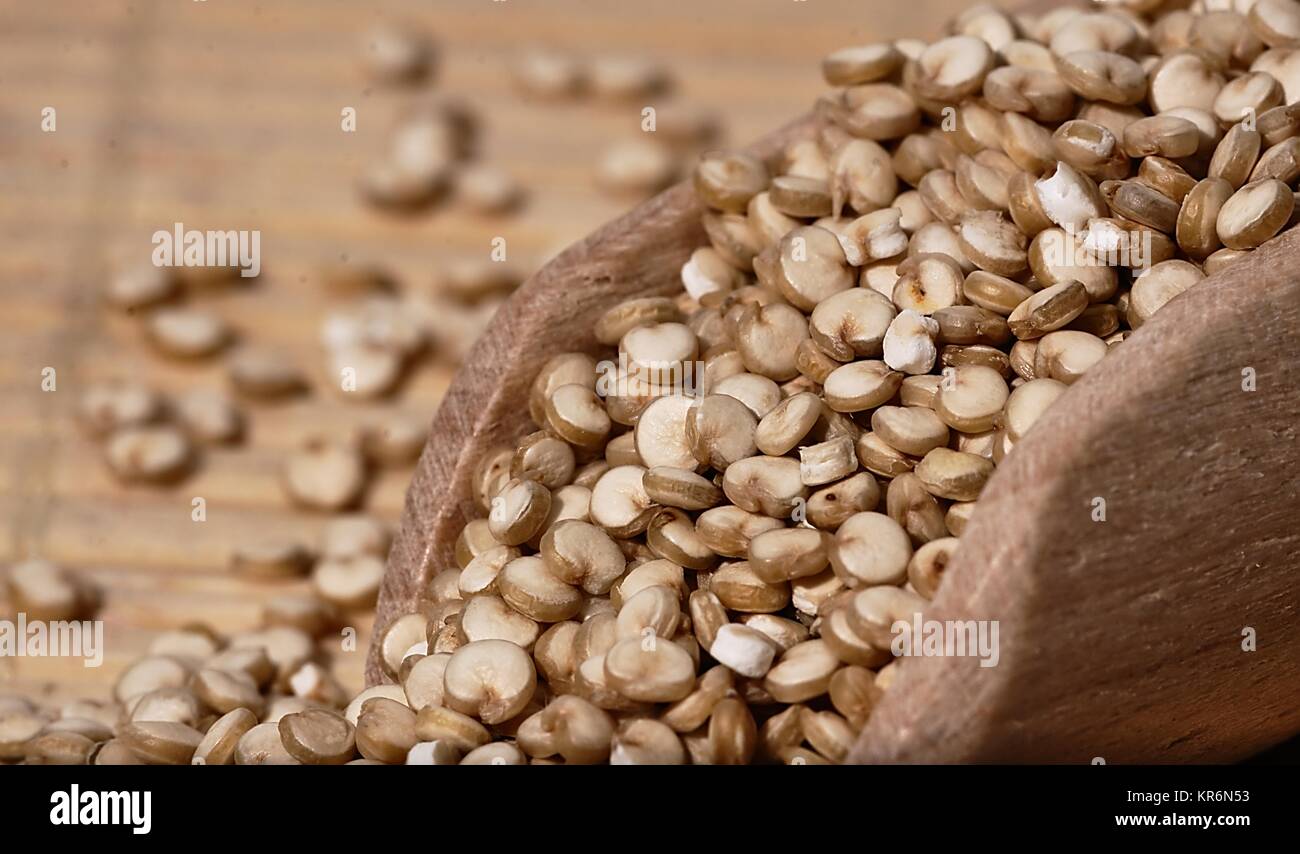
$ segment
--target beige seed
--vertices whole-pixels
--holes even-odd
[[[1275,145],[1284,140],[1300,134],[1300,107],[1295,104],[1288,104],[1275,107],[1259,115],[1256,122],[1256,129],[1262,138],[1264,144],[1270,146]]]
[[[833,359],[849,361],[859,356],[879,356],[884,339],[895,313],[893,305],[888,299],[874,291],[857,288],[840,292],[818,304],[810,318],[809,333],[818,347]]]
[[[906,407],[882,406],[874,411],[871,418],[872,430],[876,436],[900,452],[915,456],[922,456],[934,448],[947,445],[949,429],[933,410],[921,407]]]
[[[1291,185],[1300,175],[1300,139],[1287,139],[1269,148],[1261,154],[1249,177],[1251,182],[1269,178],[1273,178]]]
[[[644,138],[634,138],[615,144],[602,153],[596,165],[596,174],[599,185],[611,192],[622,194],[647,194],[657,192],[672,183],[678,174],[678,165],[675,155],[668,146],[656,140]]]
[[[745,557],[750,539],[763,531],[782,527],[783,523],[778,519],[745,510],[736,506],[720,506],[704,512],[697,519],[696,530],[703,543],[716,554],[729,557]]]
[[[586,85],[587,71],[577,59],[557,52],[533,50],[524,54],[514,66],[513,73],[516,84],[527,93],[541,98],[554,99],[572,96]]]
[[[1300,11],[1293,2],[1286,0],[1262,0],[1251,6],[1248,16],[1250,28],[1268,47],[1281,48],[1291,48],[1300,46]]]
[[[918,544],[927,542],[947,535],[943,510],[934,496],[930,493],[917,475],[911,471],[896,477],[889,485],[886,497],[886,514],[904,528],[912,541]]]
[[[723,497],[722,492],[711,481],[692,471],[668,467],[656,467],[647,471],[643,479],[643,485],[650,499],[661,505],[689,510],[703,510],[718,504]]]
[[[799,500],[807,498],[807,487],[802,483],[800,463],[787,457],[754,456],[729,465],[723,477],[723,489],[727,497],[739,508],[751,512],[760,512],[774,518],[787,518]]]
[[[809,392],[804,392],[785,399],[762,418],[753,432],[754,442],[761,452],[769,456],[780,456],[789,452],[804,438],[817,422],[822,410],[822,404],[817,395]]]
[[[956,502],[951,505],[944,517],[945,525],[953,536],[960,537],[973,512],[976,502]]]
[[[146,333],[150,342],[164,355],[182,359],[195,359],[210,356],[221,350],[230,339],[231,333],[226,323],[216,314],[201,309],[165,308],[156,310],[149,315],[145,324]]]
[[[1092,101],[1102,101],[1122,105],[1137,104],[1146,93],[1147,76],[1140,65],[1129,57],[1116,53],[1099,50],[1083,50],[1057,55],[1057,66],[1060,76],[1070,88],[1082,98]]]
[[[697,193],[706,204],[718,210],[732,212],[743,212],[752,196],[767,189],[770,179],[768,171],[762,162],[748,155],[737,152],[710,152],[701,156],[694,173],[694,185]]]
[[[1199,259],[1207,258],[1221,246],[1217,229],[1217,219],[1223,207],[1233,194],[1233,184],[1222,178],[1212,177],[1199,182],[1184,199],[1176,226],[1176,234],[1179,247],[1191,257]]]
[[[1016,307],[1007,319],[1008,326],[1017,338],[1023,339],[1040,337],[1046,333],[1063,327],[1080,315],[1088,306],[1088,293],[1082,284],[1076,281],[1069,281],[1053,285],[1037,292]]]
[[[104,290],[105,299],[115,307],[130,312],[166,301],[176,294],[178,282],[170,269],[152,264],[140,264],[119,271],[109,278]]]
[[[750,762],[757,747],[757,726],[749,709],[743,701],[734,697],[727,697],[717,703],[709,720],[707,735],[707,753],[712,764],[727,765],[742,765]]]
[[[349,507],[359,499],[366,482],[365,463],[356,447],[315,437],[309,440],[286,461],[283,473],[283,484],[290,497],[302,506],[313,509],[336,511]]]
[[[938,590],[947,567],[951,561],[959,542],[956,537],[945,537],[928,542],[919,547],[913,555],[908,567],[908,580],[915,591],[925,599],[933,599]]]
[[[725,394],[711,394],[694,405],[686,422],[686,433],[695,462],[724,472],[730,464],[753,455],[757,449],[755,441],[758,419],[752,407],[739,398]]]
[[[986,42],[972,36],[953,36],[929,45],[922,53],[916,64],[916,77],[912,83],[923,98],[952,103],[979,92],[984,84],[984,79],[995,63],[995,56]]]
[[[836,412],[857,412],[874,408],[888,401],[897,392],[903,377],[901,373],[890,369],[883,361],[868,360],[851,363],[836,369],[826,380],[824,395],[827,405]]]
[[[769,670],[777,651],[776,646],[762,633],[750,627],[732,623],[723,626],[719,629],[709,650],[711,655],[720,663],[741,675],[752,678],[762,678]]]
[[[551,492],[537,481],[513,479],[507,483],[493,500],[489,520],[489,527],[494,537],[503,544],[515,546],[525,543],[541,530],[551,508]]]
[[[883,338],[882,351],[885,364],[894,370],[910,375],[926,374],[933,367],[937,352],[934,340],[939,333],[939,323],[931,317],[927,317],[908,307],[892,319]]]
[[[361,555],[350,558],[328,558],[319,562],[312,572],[312,584],[316,592],[322,599],[346,610],[370,607],[375,603],[385,566],[384,559],[373,555]]]
[[[868,472],[859,472],[851,477],[813,492],[807,502],[807,517],[810,524],[823,531],[834,531],[848,518],[856,513],[876,509],[881,491],[874,477]]]
[[[956,451],[945,448],[935,448],[916,466],[915,474],[932,494],[942,498],[961,501],[972,501],[976,499],[993,470],[993,463],[978,455]]]
[[[535,621],[515,611],[501,597],[494,595],[478,595],[468,601],[461,613],[460,630],[467,642],[486,640],[506,640],[524,648],[531,647],[540,633],[540,628]]]
[[[195,387],[181,394],[174,402],[176,416],[194,441],[206,444],[227,444],[238,440],[244,431],[244,419],[231,400],[219,392]]]
[[[946,370],[935,397],[935,412],[950,428],[969,433],[983,432],[993,428],[996,415],[1002,410],[1009,392],[1006,383],[998,372],[990,368],[977,365],[966,365]]]
[[[1158,115],[1131,122],[1125,129],[1123,139],[1124,152],[1130,157],[1141,158],[1154,155],[1169,158],[1186,157],[1196,153],[1199,143],[1199,132],[1196,126],[1186,119],[1167,115]]]
[[[676,733],[663,723],[649,719],[633,719],[622,722],[611,740],[610,765],[681,765],[686,763],[686,752]]]
[[[742,358],[747,369],[753,373],[780,381],[792,379],[798,375],[797,350],[799,343],[808,336],[808,322],[800,311],[788,305],[773,304],[765,306],[751,306],[742,311],[735,337],[736,348]]]
[[[278,722],[265,722],[252,727],[241,736],[236,745],[234,759],[236,765],[297,765],[302,764],[286,750],[279,732]]]
[[[506,721],[522,711],[532,697],[537,685],[536,674],[532,661],[522,648],[506,640],[484,640],[467,644],[452,654],[445,671],[445,702],[452,709],[475,717],[489,725]]]
[[[889,207],[866,214],[841,227],[836,233],[848,263],[859,268],[872,261],[893,258],[905,252],[908,246],[908,234],[903,225],[904,212],[899,207]]]
[[[252,677],[242,673],[207,668],[197,671],[191,683],[191,688],[195,696],[209,707],[222,715],[239,708],[245,708],[256,714],[261,714],[264,704],[258,685]]]
[[[854,630],[878,649],[889,650],[895,637],[894,624],[899,621],[910,624],[916,614],[924,612],[927,603],[920,596],[898,587],[888,586],[872,586],[859,591],[853,595],[845,611]]]
[[[148,387],[126,382],[112,382],[90,386],[78,403],[78,418],[92,435],[101,436],[111,433],[120,428],[145,425],[156,420],[163,414],[163,398]]]
[[[829,687],[830,680],[840,663],[825,641],[814,639],[797,645],[786,652],[764,677],[763,686],[779,703],[800,703],[825,694]]]
[[[911,471],[916,462],[897,450],[873,432],[866,432],[858,439],[855,450],[864,468],[882,477],[891,478]]]
[[[892,83],[871,83],[854,86],[819,98],[815,105],[815,112],[838,129],[842,129],[858,139],[848,140],[839,145],[831,160],[836,160],[840,150],[854,148],[856,142],[884,141],[899,138],[917,129],[920,121],[920,113],[915,100],[910,93]],[[840,175],[840,165],[832,163],[832,170]],[[871,209],[854,206],[861,212]]]
[[[640,590],[625,600],[617,615],[615,625],[617,639],[644,638],[651,634],[661,638],[672,638],[676,633],[682,617],[677,591],[666,586],[654,585]]]
[[[410,707],[418,712],[427,706],[442,706],[445,697],[444,676],[447,664],[450,659],[450,654],[432,654],[422,658],[407,671],[402,687]]]
[[[1024,437],[1032,426],[1066,389],[1065,384],[1051,379],[1034,379],[1012,390],[1006,402],[1003,421],[1007,434],[1011,441],[1018,441]]]
[[[1148,101],[1154,112],[1161,113],[1180,107],[1190,107],[1209,111],[1224,84],[1223,76],[1213,69],[1204,57],[1192,52],[1184,52],[1163,58],[1150,72]]]
[[[990,71],[984,80],[983,93],[989,105],[999,110],[1014,113],[1022,113],[1040,122],[1048,123],[1059,122],[1072,114],[1075,100],[1074,93],[1054,71],[1021,66],[1008,65]]]
[[[275,627],[279,625],[299,629],[313,637],[319,637],[333,629],[338,622],[338,613],[332,604],[312,595],[284,594],[268,599],[261,609],[263,624],[267,627]]]
[[[643,484],[645,469],[636,465],[620,465],[612,468],[600,477],[592,491],[591,504],[591,521],[616,537],[631,537],[643,532],[647,527],[657,508],[646,493]]]
[[[1055,379],[1068,385],[1073,383],[1108,354],[1108,348],[1105,342],[1097,336],[1082,332],[1066,330],[1050,333],[1039,340],[1039,345],[1035,352],[1035,376]]]
[[[232,710],[218,719],[210,726],[195,750],[191,760],[191,764],[214,765],[229,765],[234,763],[237,746],[242,737],[258,723],[256,715],[248,709],[240,707]]]
[[[839,480],[853,473],[857,467],[857,459],[855,454],[854,437],[847,435],[841,435],[823,442],[800,448],[800,479],[807,486],[819,486]]]
[[[416,714],[404,704],[382,697],[367,699],[361,707],[355,728],[355,741],[357,749],[363,757],[390,764],[401,764],[417,741],[416,732]]]
[[[604,657],[604,673],[611,687],[630,700],[644,702],[673,702],[682,699],[693,691],[695,680],[693,660],[681,647],[670,641],[636,638],[621,641],[615,644]]]
[[[233,572],[242,576],[267,579],[300,577],[307,572],[313,558],[309,550],[299,542],[290,538],[266,536],[261,538],[238,544],[232,550],[230,564]]]
[[[1107,215],[1106,205],[1095,183],[1084,174],[1068,164],[1058,162],[1053,170],[1034,183],[1034,193],[1043,212],[1052,223],[1063,228],[1081,231],[1089,220]]]
[[[530,556],[516,558],[505,565],[496,579],[497,587],[503,599],[517,611],[534,620],[547,623],[563,621],[577,614],[582,605],[582,592],[562,582],[548,570],[542,558]]]
[[[306,381],[299,369],[285,356],[277,351],[256,349],[244,347],[232,354],[227,361],[227,369],[231,384],[238,392],[251,398],[262,399],[277,399],[295,394],[306,388]]]
[[[561,695],[523,723],[518,732],[518,746],[531,757],[561,756],[567,764],[593,764],[605,761],[609,757],[614,733],[614,723],[608,714],[585,699],[572,695]]]
[[[722,564],[711,576],[710,590],[726,608],[744,613],[776,613],[790,603],[790,587],[785,581],[768,582],[759,577],[746,561]]]
[[[403,662],[413,648],[418,649],[420,644],[427,644],[428,617],[420,613],[410,613],[397,618],[387,625],[377,637],[380,663],[389,677],[397,678],[402,668]]]
[[[772,205],[779,211],[791,217],[809,218],[829,215],[831,211],[831,197],[828,182],[824,179],[795,175],[783,175],[772,178],[768,191]]]
[[[891,44],[885,42],[840,49],[826,56],[822,62],[822,73],[827,83],[834,86],[850,86],[877,81],[889,77],[902,63],[905,57]]]
[[[278,728],[285,750],[301,763],[312,765],[340,765],[353,758],[356,748],[354,727],[339,714],[322,709],[309,709],[298,713],[286,715],[278,722]]]
[[[480,214],[500,214],[509,211],[518,205],[522,197],[522,188],[510,174],[498,167],[484,164],[471,164],[460,169],[455,176],[455,194],[470,210]]]
[[[578,586],[591,595],[605,594],[625,569],[625,558],[609,534],[597,526],[578,520],[570,520],[553,527],[542,538],[540,552],[548,570],[560,581]]]
[[[822,301],[839,292],[855,286],[854,276],[838,239],[831,231],[813,226],[802,226],[787,234],[780,242],[779,274],[776,283],[782,294],[794,307],[810,312]]]
[[[377,79],[386,83],[408,83],[420,80],[429,73],[433,58],[433,45],[426,35],[405,25],[401,26],[386,23],[375,27],[366,35],[364,43],[364,56],[368,71]]]
[[[174,482],[187,474],[193,461],[193,451],[187,436],[175,427],[163,426],[126,427],[116,431],[109,437],[105,450],[105,457],[113,473],[124,482],[164,484]]]
[[[1212,104],[1212,111],[1222,124],[1229,125],[1249,115],[1257,116],[1285,102],[1285,94],[1282,86],[1272,75],[1265,72],[1250,72],[1230,80],[1220,90]]]
[[[4,576],[10,606],[17,612],[25,613],[28,620],[54,622],[80,619],[94,610],[97,597],[93,589],[71,572],[45,560],[33,559],[14,564]]]
[[[747,555],[750,570],[762,581],[769,584],[775,584],[820,573],[827,565],[828,535],[810,528],[780,528],[758,534],[750,540]]]
[[[716,561],[717,557],[695,530],[694,523],[688,515],[674,508],[667,508],[657,513],[646,530],[646,545],[653,554],[693,570],[705,570],[711,568]]]
[[[121,728],[118,737],[128,749],[147,764],[158,765],[174,765],[189,764],[202,739],[202,734],[192,727],[181,723],[162,721],[142,721],[128,724]]]
[[[472,717],[453,709],[430,705],[422,708],[415,717],[414,736],[423,742],[440,741],[461,752],[467,752],[490,742],[491,735],[487,728]]]
[[[1187,261],[1174,260],[1155,265],[1142,273],[1135,280],[1130,295],[1128,319],[1132,328],[1137,328],[1147,321],[1158,310],[1174,298],[1204,278],[1202,270]]]
[[[1249,249],[1257,247],[1271,238],[1289,221],[1294,207],[1294,196],[1287,185],[1272,178],[1247,183],[1223,204],[1216,221],[1216,230],[1224,245],[1231,249]]]
[[[907,564],[913,551],[907,533],[899,524],[888,516],[874,512],[865,512],[854,515],[841,524],[828,551],[829,560],[837,575],[848,584],[884,584],[899,583],[905,578]]]
[[[548,425],[565,441],[583,447],[595,447],[603,443],[611,428],[610,419],[602,403],[591,388],[585,385],[567,384],[557,388],[546,400],[546,418]]]

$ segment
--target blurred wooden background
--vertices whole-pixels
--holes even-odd
[[[207,452],[199,472],[175,488],[122,488],[108,474],[97,447],[78,430],[70,415],[87,385],[114,377],[141,380],[163,391],[225,384],[221,359],[192,365],[164,361],[149,349],[134,321],[99,304],[98,290],[115,265],[149,258],[151,233],[181,221],[189,228],[262,230],[262,276],[251,285],[202,300],[232,322],[242,340],[283,349],[319,379],[324,364],[317,337],[324,309],[311,273],[318,262],[370,258],[392,269],[408,291],[428,289],[441,263],[486,256],[496,235],[507,238],[511,264],[523,272],[632,204],[596,191],[592,164],[607,145],[638,134],[641,104],[531,103],[512,86],[509,62],[529,46],[551,47],[580,56],[627,55],[660,60],[673,75],[672,99],[718,111],[726,141],[742,143],[806,108],[822,89],[818,60],[832,48],[890,37],[933,35],[964,0],[659,0],[433,0],[365,3],[348,0],[108,0],[0,3],[0,324],[0,567],[26,557],[44,557],[83,573],[104,590],[107,646],[104,666],[95,670],[69,659],[0,659],[0,692],[55,697],[101,694],[158,630],[200,620],[226,631],[255,627],[265,596],[302,587],[250,582],[229,575],[230,546],[269,530],[296,533],[313,545],[325,517],[290,508],[278,483],[280,456],[308,433],[342,434],[376,412],[323,391],[286,405],[249,407],[251,433],[239,448]],[[476,217],[453,204],[409,219],[375,213],[356,195],[355,180],[383,147],[397,111],[421,90],[463,97],[483,120],[481,159],[501,165],[521,180],[529,196],[520,213],[501,218]],[[433,80],[418,90],[374,86],[361,69],[362,37],[379,21],[408,22],[434,36],[441,53]],[[451,376],[448,367],[425,365],[387,406],[428,418]],[[374,483],[365,509],[391,522],[398,518],[409,471],[391,471]],[[345,685],[360,687],[364,646],[338,663]],[[357,132],[340,131],[340,110],[357,108]],[[189,520],[194,496],[207,499],[207,522]],[[57,368],[57,392],[41,392],[41,370]],[[57,131],[41,132],[44,107],[57,110]]]

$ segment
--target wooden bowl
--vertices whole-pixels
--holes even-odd
[[[928,618],[998,620],[1000,662],[988,668],[972,657],[902,659],[896,682],[873,714],[851,758],[869,762],[1220,762],[1241,759],[1300,731],[1300,381],[1300,244],[1297,229],[1174,300],[1060,399],[996,472],[984,492]],[[482,453],[531,431],[526,405],[529,384],[545,357],[567,350],[601,352],[591,333],[595,318],[627,297],[675,293],[681,264],[704,239],[693,189],[683,182],[567,250],[532,277],[502,308],[458,375],[437,413],[415,475],[380,597],[376,628],[414,607],[431,573],[454,566],[453,545],[461,527],[478,513],[471,497],[470,472]],[[759,141],[751,151],[769,160],[814,127],[807,117]],[[372,650],[368,680],[383,681]]]

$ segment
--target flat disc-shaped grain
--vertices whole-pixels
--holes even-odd
[[[293,757],[304,764],[323,765],[340,765],[353,758],[356,748],[354,728],[345,718],[334,712],[323,709],[309,709],[298,713],[287,715],[278,722],[278,731],[285,749]]]
[[[695,666],[689,654],[673,641],[652,638],[646,639],[630,639],[619,642],[605,656],[604,668],[611,687],[630,700],[646,702],[672,702],[684,698],[693,690],[695,679]]]
[[[684,396],[673,395],[660,398],[651,403],[642,413],[635,428],[636,449],[646,468],[665,467],[693,470],[698,465],[687,439],[686,421],[694,400]]]

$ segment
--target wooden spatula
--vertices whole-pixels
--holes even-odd
[[[1229,761],[1244,757],[1300,731],[1300,259],[1300,230],[1290,232],[1176,299],[1063,396],[1001,466],[987,486],[928,618],[998,621],[998,664],[984,668],[974,656],[903,659],[897,679],[869,721],[852,758],[871,762],[1104,761]],[[651,200],[563,253],[532,277],[506,304],[470,355],[435,416],[413,483],[380,598],[377,626],[412,608],[431,573],[451,567],[458,530],[476,514],[468,478],[479,456],[530,431],[526,405],[528,385],[546,357],[567,350],[600,351],[591,331],[600,313],[627,297],[675,293],[681,264],[704,239],[693,189],[685,182]],[[807,117],[760,140],[750,151],[769,160],[815,127]],[[383,680],[372,656],[369,680]]]

